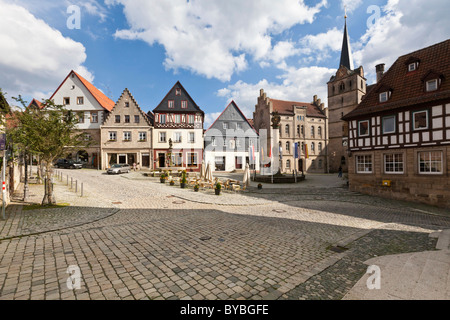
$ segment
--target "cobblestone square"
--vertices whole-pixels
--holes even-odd
[[[109,176],[100,171],[85,169],[81,170],[59,170],[55,178],[56,200],[70,205],[56,208],[28,210],[17,200],[8,207],[6,221],[0,221],[0,300],[22,299],[183,299],[206,300],[341,299],[365,273],[367,267],[362,262],[375,256],[398,253],[433,250],[436,240],[429,237],[429,233],[450,227],[450,215],[439,208],[378,198],[349,192],[341,179],[333,175],[310,175],[302,184],[273,186],[269,184],[259,191],[253,183],[246,192],[224,192],[217,197],[212,190],[195,191],[165,184],[137,172],[116,176]],[[79,268],[79,289],[70,289],[68,283],[70,265]],[[66,184],[67,175],[84,185],[83,198]],[[42,185],[30,185],[31,201],[40,202],[43,189]],[[337,252],[329,249],[340,245],[348,250]]]

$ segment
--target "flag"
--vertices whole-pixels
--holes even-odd
[[[305,144],[305,158],[308,159],[309,157],[307,144]]]
[[[299,157],[298,147],[298,143],[294,143],[294,155],[295,159],[298,159]]]

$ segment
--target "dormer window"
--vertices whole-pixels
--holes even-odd
[[[430,80],[426,82],[426,91],[429,92],[434,91],[438,89],[438,79],[432,79],[434,80]]]
[[[180,88],[176,88],[176,94],[177,96],[181,95],[181,89]]]
[[[407,70],[408,72],[412,72],[418,69],[420,61],[421,60],[415,57],[411,57],[405,61],[405,65],[407,66]]]
[[[412,63],[408,65],[408,71],[411,72],[416,70],[416,63]]]
[[[379,102],[382,103],[388,101],[389,95],[387,91],[385,92],[383,92],[379,94]]]

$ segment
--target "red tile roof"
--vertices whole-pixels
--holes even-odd
[[[50,98],[50,101],[56,93],[60,88],[62,85],[72,73],[76,75],[86,88],[103,108],[109,111],[110,111],[114,108],[115,102],[113,101],[109,98],[93,85],[76,72],[72,70],[57,89]]]
[[[38,107],[39,109],[43,109],[41,108],[43,107],[41,102],[36,99],[33,98],[33,99],[28,106],[29,108],[32,105],[34,105]]]
[[[400,57],[396,61],[369,93],[368,92],[359,105],[352,111],[343,117],[344,121],[355,117],[364,116],[372,113],[395,109],[450,98],[450,40],[445,41]],[[436,91],[426,92],[425,87],[425,80],[431,75],[439,75],[443,78],[440,88]],[[383,88],[390,88],[391,95],[388,101],[384,103],[379,103],[379,93],[383,91]],[[408,72],[408,64],[417,60],[419,63],[418,68],[414,71]]]
[[[307,108],[306,111],[306,115],[309,117],[319,117],[324,118],[326,117],[324,113],[320,108],[315,105],[311,103],[302,102],[288,101],[272,99],[269,100],[273,103],[273,110],[278,112],[279,114],[286,115],[294,115],[294,106],[303,106]]]

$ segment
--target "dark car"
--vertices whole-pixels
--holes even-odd
[[[131,167],[127,164],[114,164],[109,168],[107,169],[107,173],[110,174],[115,174],[126,173],[130,172]]]
[[[81,169],[82,167],[82,163],[80,162],[69,159],[58,159],[54,166],[58,168],[64,168],[77,169]]]

